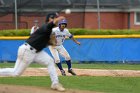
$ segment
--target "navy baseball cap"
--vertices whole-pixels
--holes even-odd
[[[46,22],[50,21],[49,20],[49,18],[52,18],[53,19],[58,17],[60,15],[56,12],[52,13],[49,13],[46,17]]]

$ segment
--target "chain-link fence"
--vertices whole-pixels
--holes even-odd
[[[16,26],[16,24],[18,28],[25,28],[23,29],[29,28],[33,25],[33,21],[35,20],[39,20],[39,23],[40,25],[44,23],[45,17],[46,16],[48,12],[58,12],[63,15],[67,18],[69,23],[68,27],[73,28],[85,28],[100,29],[98,28],[107,29],[125,29],[130,28],[130,18],[128,21],[127,19],[127,23],[119,25],[118,23],[116,26],[115,22],[116,23],[114,19],[118,20],[120,21],[125,19],[120,18],[124,16],[129,16],[130,10],[133,9],[139,9],[140,7],[140,0],[0,0],[0,29],[14,29]],[[65,9],[71,9],[71,14],[67,15],[64,12]],[[109,16],[112,16],[107,19],[112,21],[109,22],[105,19]],[[115,14],[107,14],[108,13],[109,13],[112,12]],[[118,17],[117,19],[115,18],[113,19],[113,17]],[[105,14],[102,13],[106,12],[106,14]]]

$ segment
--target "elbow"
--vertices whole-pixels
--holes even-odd
[[[69,38],[71,38],[69,39],[73,38],[73,36],[72,34]]]

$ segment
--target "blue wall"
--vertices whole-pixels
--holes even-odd
[[[102,39],[98,39],[92,38],[94,39],[76,39],[81,42],[81,44],[80,46],[75,44],[72,40],[66,40],[64,44],[65,47],[69,53],[73,61],[124,61],[140,61],[140,39],[138,38],[120,38]],[[0,61],[15,61],[17,56],[17,51],[19,46],[24,43],[24,40],[0,40]],[[46,51],[50,54],[50,53],[47,47],[45,50]]]

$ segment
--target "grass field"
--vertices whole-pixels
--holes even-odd
[[[140,78],[138,77],[107,77],[94,77],[84,76],[68,77],[64,77],[60,76],[60,80],[61,82],[66,88],[71,89],[75,89],[86,90],[102,92],[109,93],[139,93],[140,89],[139,87],[140,85]],[[0,83],[3,84],[21,85],[31,86],[35,86],[48,87],[49,89],[50,85],[50,80],[49,76],[44,76],[46,77],[17,77],[13,78],[9,77],[3,78],[1,76],[0,81]]]
[[[72,64],[73,68],[86,69],[118,69],[133,70],[140,70],[140,64],[99,64],[95,63],[97,64]],[[0,63],[0,67],[2,68],[7,67],[13,67],[14,65],[14,63]],[[29,66],[31,67],[38,67],[36,68],[40,67],[44,67],[44,66],[34,63]],[[65,64],[62,65],[64,66],[62,67],[67,68],[67,65]]]
[[[139,93],[140,89],[140,77],[113,77],[105,76],[107,77],[95,76],[65,76],[67,77],[60,76],[60,81],[66,88],[71,89],[87,90],[94,91],[102,92],[107,93]],[[30,77],[0,77],[0,84],[22,85],[29,86],[38,86],[45,87],[49,88],[51,84],[49,76],[34,76]],[[121,69],[136,70],[140,70],[140,65],[124,64],[73,64],[73,67],[76,68],[96,69]],[[2,63],[1,62],[0,67],[13,67],[14,65],[14,63]],[[33,64],[29,67],[44,67],[42,66],[37,64]],[[63,64],[64,67],[67,67],[66,64]]]

